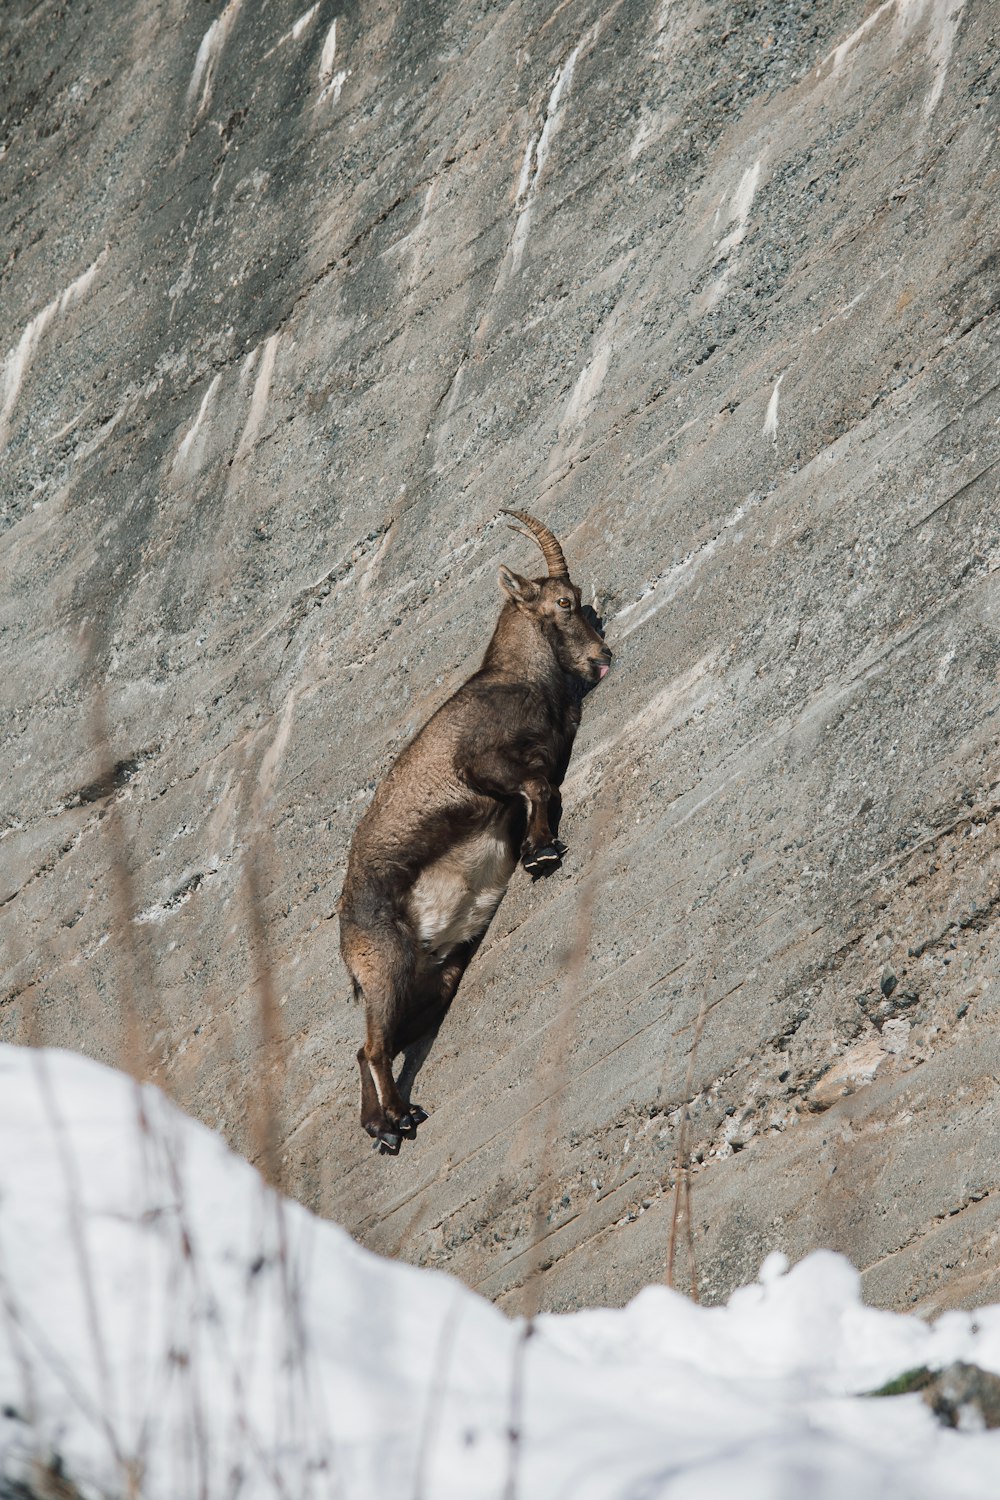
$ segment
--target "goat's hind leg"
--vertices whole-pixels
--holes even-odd
[[[361,1123],[363,1128],[373,1139],[373,1145],[383,1153],[398,1154],[403,1134],[412,1134],[413,1122],[395,1087],[391,1065],[392,1054],[376,1031],[369,1027],[366,1041],[357,1054],[361,1078]]]
[[[357,1054],[361,1083],[361,1123],[366,1132],[373,1137],[376,1145],[380,1143],[380,1138],[391,1127],[383,1111],[367,1056],[366,1045],[362,1045]]]
[[[361,1124],[380,1149],[394,1154],[398,1152],[403,1133],[411,1133],[415,1123],[393,1080],[392,1063],[397,1048],[396,1036],[401,1018],[405,1013],[413,981],[414,957],[411,946],[397,927],[382,923],[374,930],[362,931],[356,928],[345,933],[344,954],[356,986],[364,999],[366,1018],[366,1042],[357,1054],[361,1080]]]
[[[415,1079],[428,1055],[470,959],[479,945],[481,935],[453,952],[440,967],[435,966],[429,973],[425,970],[418,983],[414,1004],[407,1012],[397,1035],[397,1046],[404,1054],[404,1065],[400,1072],[398,1085],[408,1101],[407,1110],[413,1131],[428,1118],[427,1111],[413,1101],[410,1095]]]

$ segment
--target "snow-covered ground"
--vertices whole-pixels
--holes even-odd
[[[965,1359],[1000,1373],[1000,1307],[943,1316],[935,1325],[862,1306],[857,1274],[843,1258],[820,1251],[788,1272],[779,1256],[722,1308],[706,1309],[661,1286],[650,1286],[625,1309],[540,1317],[532,1335],[452,1278],[376,1258],[343,1231],[268,1191],[255,1171],[155,1090],[75,1055],[0,1047],[0,1495],[11,1492],[48,1465],[88,1496],[175,1500],[270,1496],[403,1500],[753,1500],[959,1500],[1000,1495],[1000,1433],[944,1429],[918,1395],[872,1400],[862,1395],[909,1368]]]

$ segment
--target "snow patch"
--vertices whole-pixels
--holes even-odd
[[[732,199],[732,215],[737,221],[737,227],[718,245],[717,258],[729,253],[730,249],[741,242],[744,237],[751,207],[756,193],[761,164],[758,159],[743,175]]]
[[[933,83],[924,101],[923,114],[926,121],[931,118],[942,96],[948,68],[964,6],[966,0],[911,0],[897,0],[899,28],[907,35],[926,16],[927,28],[925,47],[933,72]]]
[[[336,56],[338,19],[335,17],[328,31],[322,48],[319,67],[320,82],[327,83],[333,74],[333,66]]]
[[[874,1400],[864,1395],[905,1371],[963,1360],[1000,1371],[1000,1306],[949,1312],[935,1323],[864,1306],[858,1273],[844,1258],[821,1249],[791,1268],[779,1251],[724,1306],[702,1307],[663,1285],[650,1285],[627,1306],[539,1317],[529,1341],[522,1326],[448,1275],[380,1258],[356,1246],[344,1230],[279,1197],[209,1129],[186,1118],[157,1090],[70,1052],[0,1046],[0,1135],[18,1146],[0,1156],[0,1490],[39,1492],[39,1468],[59,1476],[61,1491],[93,1495],[141,1494],[144,1500],[304,1497],[432,1496],[436,1500],[497,1500],[513,1472],[510,1429],[516,1427],[517,1500],[625,1500],[717,1500],[720,1495],[858,1500],[995,1500],[1000,1433],[951,1431],[940,1425],[918,1395]]]
[[[629,160],[634,163],[653,135],[653,129],[652,116],[646,115],[641,121],[629,148]]]
[[[343,87],[350,75],[348,70],[341,70],[334,74],[327,85],[323,89],[317,102],[318,106],[322,106],[329,98],[335,104],[339,101]]]

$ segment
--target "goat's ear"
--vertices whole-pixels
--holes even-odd
[[[534,581],[524,578],[502,564],[499,569],[499,579],[501,586],[516,604],[524,605],[533,603],[539,596],[540,591],[538,585]]]

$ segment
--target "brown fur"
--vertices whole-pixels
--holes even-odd
[[[556,868],[565,849],[555,837],[561,808],[559,794],[579,722],[582,698],[606,670],[612,655],[580,606],[580,592],[568,577],[560,546],[550,531],[525,513],[511,511],[540,543],[550,576],[532,581],[501,567],[500,582],[508,596],[479,670],[432,716],[394,763],[354,833],[340,906],[342,956],[366,1010],[367,1038],[359,1053],[362,1125],[383,1150],[398,1151],[402,1134],[411,1134],[426,1114],[403,1099],[391,1072],[394,1055],[438,1026],[520,860],[536,876]]]

